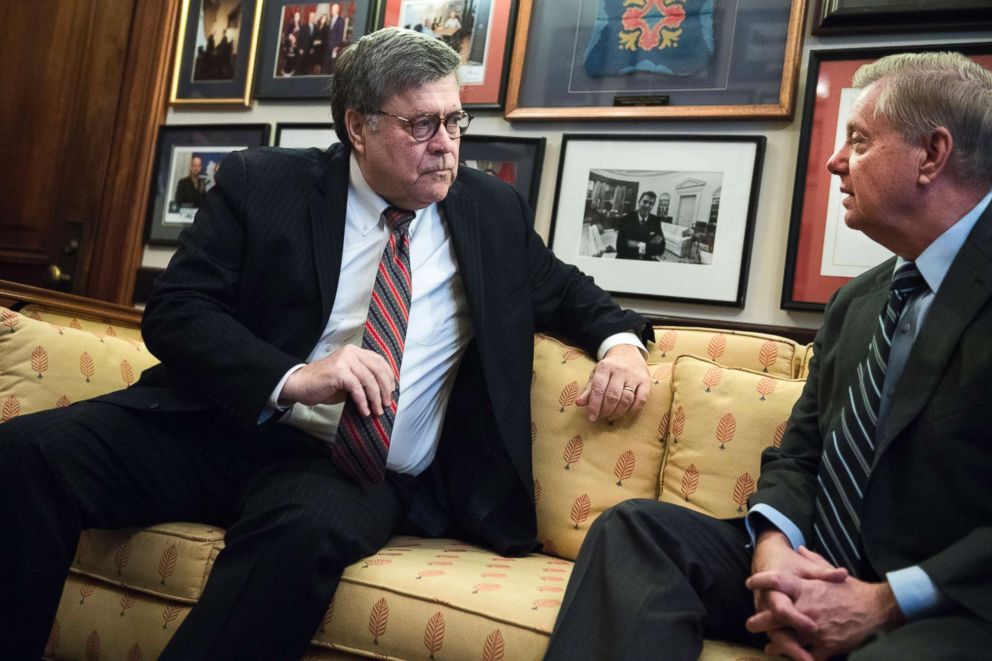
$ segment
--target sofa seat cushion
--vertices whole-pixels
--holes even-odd
[[[779,445],[792,409],[804,386],[804,381],[738,368],[729,368],[691,356],[681,356],[674,365],[672,378],[673,394],[672,410],[666,442],[667,450],[662,471],[661,500],[681,505],[718,518],[734,518],[743,516],[747,508],[747,499],[755,489],[759,475],[761,453],[767,446]]]
[[[727,366],[745,368],[780,376],[793,377],[797,370],[796,355],[803,350],[792,341],[776,335],[738,331],[721,331],[703,328],[655,326],[655,343],[649,345],[649,361],[673,361],[680,355],[688,354],[708,359]]]
[[[198,600],[216,557],[223,547],[224,529],[193,523],[167,523],[149,527],[108,530],[91,529],[82,533],[70,571],[85,580],[100,581],[120,588],[190,604]]]
[[[100,334],[37,319],[0,307],[0,353],[3,357],[3,369],[0,373],[0,422],[17,416],[65,405],[131,386],[143,370],[158,362],[141,342],[106,334]]]

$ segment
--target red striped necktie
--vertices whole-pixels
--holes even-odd
[[[332,449],[332,456],[338,468],[360,483],[382,483],[385,478],[385,468],[399,395],[399,379],[411,298],[410,242],[409,225],[415,216],[414,212],[390,206],[381,215],[390,230],[390,235],[379,265],[363,335],[362,348],[373,351],[384,357],[391,367],[397,387],[390,407],[380,416],[361,416],[350,396],[346,401],[338,426],[336,441]]]

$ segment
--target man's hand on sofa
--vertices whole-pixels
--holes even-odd
[[[640,412],[647,400],[650,390],[650,376],[644,359],[639,348],[630,344],[618,344],[610,349],[596,365],[587,384],[576,400],[576,405],[587,408],[588,419],[593,423],[602,416],[612,422],[629,413],[635,415]]]
[[[748,581],[748,587],[754,590],[770,590],[787,596],[798,611],[816,624],[814,631],[797,633],[796,639],[802,642],[814,660],[826,659],[853,651],[873,632],[890,630],[899,626],[905,621],[888,582],[868,583],[849,576],[840,582],[804,578],[786,573],[764,572],[753,575]],[[747,627],[751,632],[767,632],[781,628],[784,622],[770,609],[758,613],[748,620]],[[811,560],[825,570],[835,569],[818,554],[801,547],[799,553],[804,559]],[[792,656],[794,649],[786,651],[773,640],[774,649],[767,653],[784,652]]]
[[[351,345],[345,345],[327,356],[304,366],[289,376],[278,399],[279,406],[287,406],[297,403],[308,405],[341,403],[349,394],[354,401],[360,414],[366,416],[372,414],[379,416],[391,404],[395,383],[389,363],[380,355],[372,351]]]

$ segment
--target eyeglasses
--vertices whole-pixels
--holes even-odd
[[[410,119],[379,110],[378,114],[389,116],[406,125],[412,137],[418,142],[422,142],[432,139],[437,133],[443,121],[446,132],[453,139],[457,139],[465,134],[473,118],[472,114],[462,110],[450,113],[446,116],[438,114],[422,114]]]

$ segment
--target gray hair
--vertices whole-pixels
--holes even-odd
[[[460,62],[459,54],[439,40],[412,30],[397,28],[385,28],[364,36],[340,55],[336,65],[331,97],[331,108],[336,133],[342,142],[350,145],[345,119],[345,111],[350,108],[369,116],[369,121],[374,129],[378,119],[374,114],[394,95],[428,84],[457,73]]]
[[[888,121],[907,142],[915,143],[929,135],[935,128],[944,127],[953,135],[954,147],[950,164],[955,174],[964,181],[987,186],[992,184],[992,72],[958,52],[927,52],[890,55],[859,68],[854,74],[853,84],[861,89],[881,80],[882,86],[875,108],[875,115]]]

